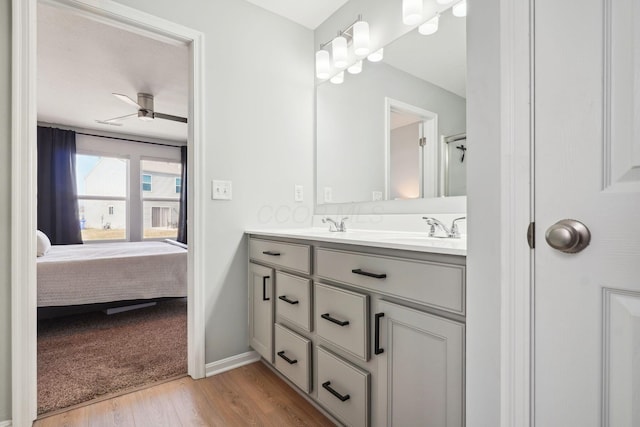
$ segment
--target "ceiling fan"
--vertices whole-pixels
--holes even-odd
[[[135,113],[130,114],[105,120],[96,120],[97,123],[116,126],[123,126],[120,121],[134,117],[137,117],[142,120],[150,121],[156,119],[161,119],[174,121],[183,123],[187,123],[187,118],[161,113],[154,111],[154,99],[153,95],[146,93],[137,93],[137,102],[126,95],[116,93],[112,93],[112,95],[126,103],[136,107],[139,110]]]

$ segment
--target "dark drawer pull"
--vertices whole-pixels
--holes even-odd
[[[322,318],[338,325],[343,327],[349,325],[349,321],[341,321],[332,317],[331,317],[329,313],[326,313],[321,315]]]
[[[285,351],[281,351],[276,354],[290,364],[295,364],[298,362],[297,359],[291,360],[293,359],[289,359],[285,354]]]
[[[361,275],[378,279],[383,279],[387,277],[386,273],[378,274],[369,272],[361,270],[362,269],[354,269],[353,268],[352,273]]]
[[[374,354],[378,355],[384,353],[384,349],[380,348],[380,317],[384,317],[384,313],[376,313],[375,315],[374,334]]]
[[[266,290],[266,281],[271,277],[269,276],[263,276],[263,301],[268,301],[271,299],[267,297]]]
[[[280,256],[280,252],[270,251],[263,251],[262,253],[266,255],[273,256]]]
[[[297,300],[291,300],[287,298],[287,297],[283,295],[284,296],[279,296],[278,299],[279,299],[293,305],[297,304],[300,302]]]
[[[331,382],[327,381],[322,384],[322,387],[328,391],[334,396],[343,402],[350,399],[350,395],[349,394],[345,395],[344,396],[340,394],[332,388],[330,386]]]

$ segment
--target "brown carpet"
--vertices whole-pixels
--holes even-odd
[[[97,312],[38,321],[38,415],[84,402],[108,394],[163,380],[187,372],[187,337],[186,300],[181,299],[160,302],[155,306],[108,316],[101,312]]]

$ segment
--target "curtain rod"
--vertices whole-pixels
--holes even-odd
[[[65,130],[69,130],[73,131],[77,134],[88,136],[118,140],[155,145],[162,146],[179,148],[182,146],[188,146],[188,144],[180,144],[178,143],[174,144],[146,141],[136,139],[114,136],[112,132],[111,135],[102,135],[86,132],[79,129],[71,126],[59,125],[52,123],[37,122],[39,127],[59,128]]]

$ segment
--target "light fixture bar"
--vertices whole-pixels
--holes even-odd
[[[353,28],[355,24],[361,21],[362,21],[362,16],[360,13],[355,21],[354,21],[348,26],[344,29],[340,31],[339,30],[337,36],[341,36],[346,38],[347,40],[347,44],[351,42],[353,38]],[[333,39],[332,37],[332,39],[324,43],[320,44],[320,49],[323,49],[332,43]]]

